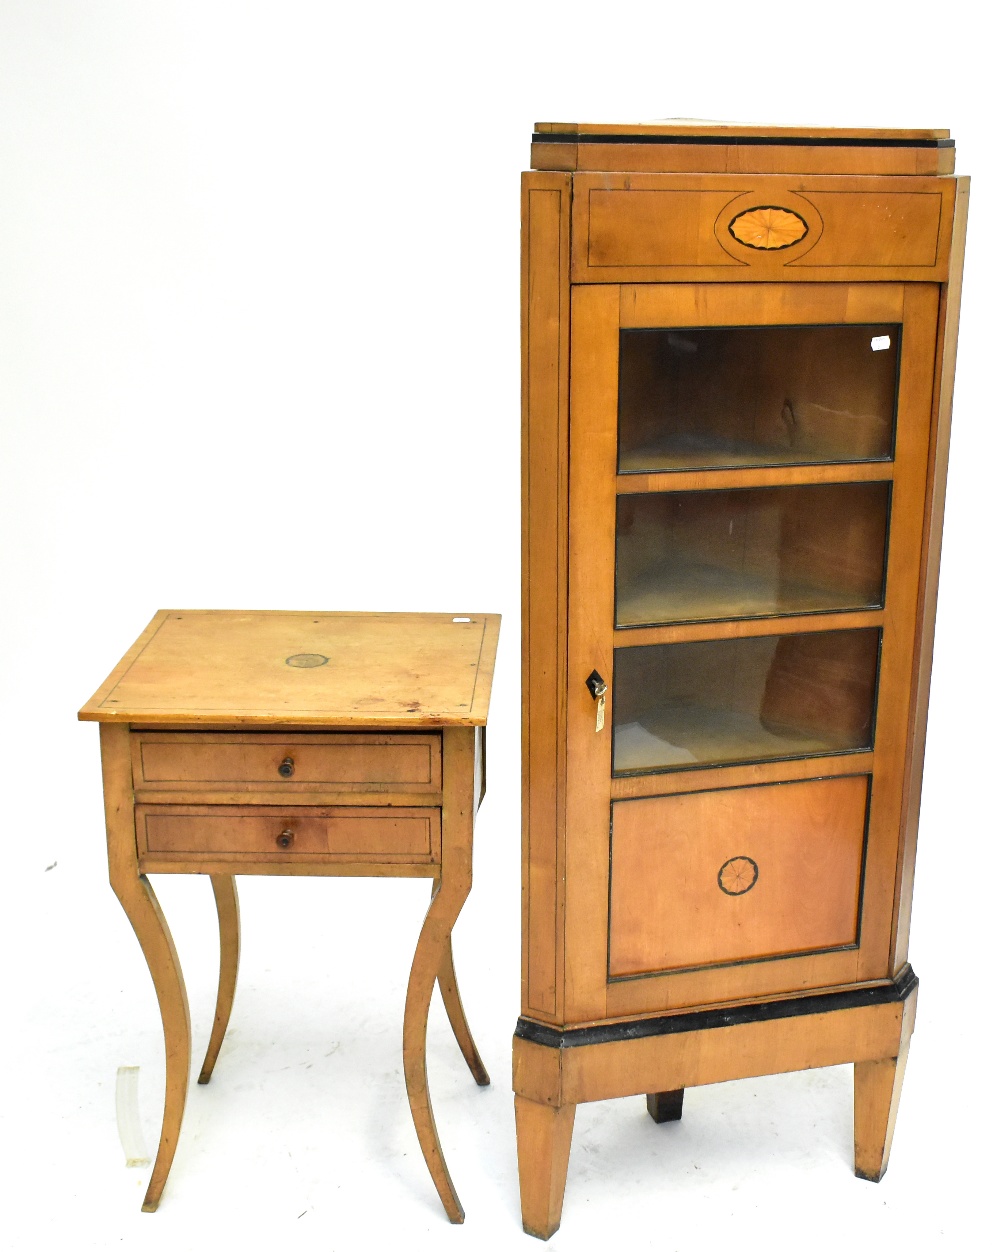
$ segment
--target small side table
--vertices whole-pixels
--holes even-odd
[[[239,952],[236,874],[427,877],[433,882],[431,903],[417,941],[404,1010],[403,1061],[408,1099],[423,1155],[449,1219],[458,1224],[465,1216],[444,1160],[428,1095],[425,1057],[428,1004],[437,981],[456,1039],[477,1084],[490,1083],[467,1024],[455,977],[450,934],[471,887],[474,817],[485,791],[485,728],[500,620],[498,615],[160,611],[78,717],[100,723],[110,880],[141,944],[157,993],[165,1038],[166,1076],[163,1130],[142,1211],[156,1211],[177,1146],[190,1073],[191,1041],[189,1009],[177,953],[147,873],[210,874],[219,916],[221,963],[215,1023],[198,1082],[208,1083],[223,1041],[235,993]]]

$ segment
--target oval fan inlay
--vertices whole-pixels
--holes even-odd
[[[729,224],[729,233],[739,242],[748,247],[759,250],[776,250],[789,247],[803,239],[809,230],[805,220],[794,212],[775,206],[757,206],[738,214]]]

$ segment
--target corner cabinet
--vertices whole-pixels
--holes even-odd
[[[877,1181],[885,1170],[916,1001],[916,980],[906,960],[968,183],[952,176],[954,149],[946,131],[813,131],[665,124],[644,127],[540,125],[523,185],[523,997],[513,1052],[523,1219],[526,1231],[546,1239],[559,1225],[576,1104],[643,1094],[656,1121],[678,1118],[685,1086],[852,1061],[855,1065],[856,1174]]]

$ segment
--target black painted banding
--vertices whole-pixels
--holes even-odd
[[[825,137],[807,138],[735,135],[731,136],[659,135],[636,134],[632,135],[615,134],[611,135],[563,133],[536,133],[532,133],[532,143],[669,144],[779,146],[805,147],[890,148],[955,148],[955,139],[874,139]]]
[[[610,1042],[619,1042],[656,1036],[730,1027],[829,1012],[904,1002],[918,986],[918,979],[909,964],[892,984],[721,1009],[712,1009],[594,1026],[560,1029],[520,1017],[514,1036],[540,1045],[558,1048],[578,1047]]]

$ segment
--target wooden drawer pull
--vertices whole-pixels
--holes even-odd
[[[294,761],[292,757],[288,756],[283,759],[278,768],[279,775],[284,778],[290,778],[294,773]]]
[[[276,841],[279,847],[283,849],[288,849],[292,844],[294,840],[294,834],[293,830],[285,829],[277,836]]]

